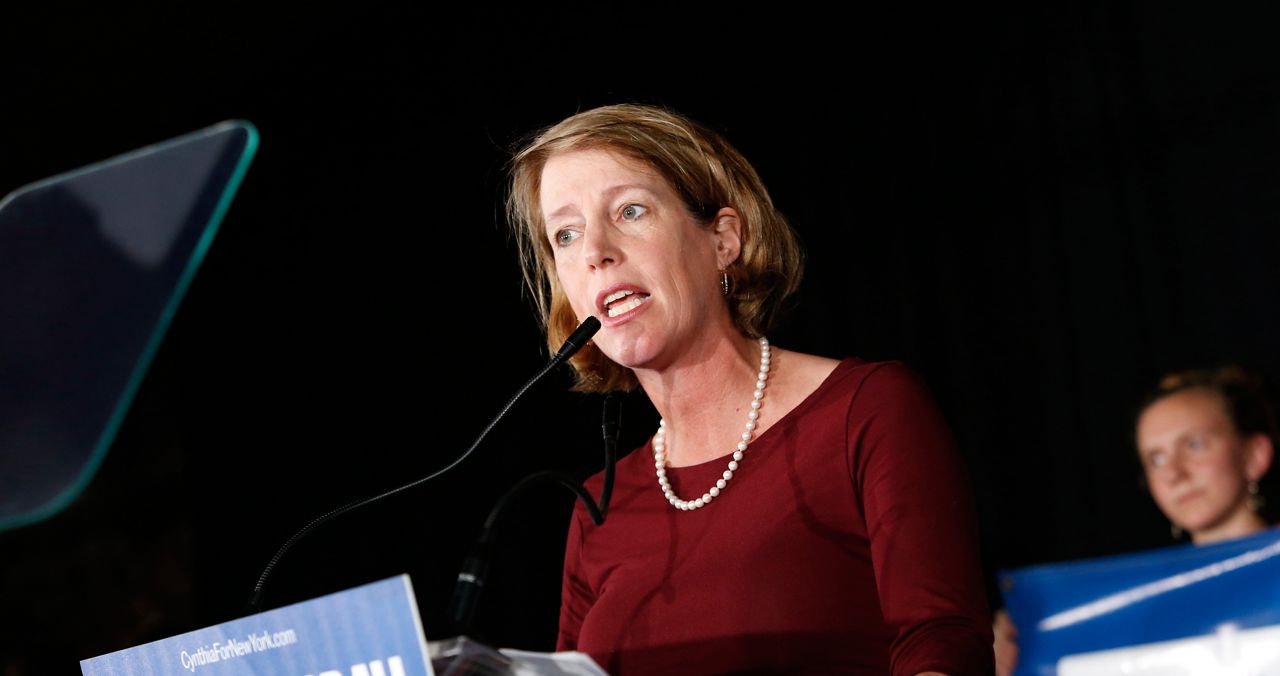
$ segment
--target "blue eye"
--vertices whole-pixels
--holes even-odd
[[[1152,467],[1160,467],[1165,465],[1167,461],[1165,453],[1161,452],[1153,452],[1147,458],[1148,464]]]
[[[648,209],[637,204],[626,204],[619,213],[624,221],[635,221],[644,214],[647,213]]]
[[[555,244],[560,247],[568,246],[571,243],[578,237],[578,233],[571,229],[566,228],[556,232],[554,236]]]

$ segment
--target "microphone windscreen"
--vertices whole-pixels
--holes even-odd
[[[601,327],[600,321],[595,316],[590,316],[582,322],[566,340],[556,355],[556,360],[564,360],[572,356],[588,342]]]

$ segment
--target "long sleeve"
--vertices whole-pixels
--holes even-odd
[[[849,358],[840,364],[816,391],[754,440],[728,488],[711,505],[691,512],[673,509],[657,486],[650,444],[619,460],[608,522],[598,527],[576,508],[566,549],[558,647],[586,652],[613,674],[775,673],[878,676],[935,670],[956,676],[991,673],[991,638],[967,481],[945,425],[922,385],[900,364],[876,364]],[[725,458],[667,470],[667,477],[681,494],[704,490],[723,475]],[[601,476],[587,481],[588,490],[598,495]]]
[[[953,674],[979,674],[992,672],[991,636],[978,552],[974,512],[967,479],[947,426],[922,384],[902,365],[888,362],[867,377],[850,410],[851,468],[863,505],[880,603],[886,623],[896,631],[890,650],[893,674],[913,674],[929,670]]]
[[[591,593],[581,575],[582,521],[584,513],[579,502],[575,508],[571,521],[566,548],[557,647],[558,651],[577,650],[578,640],[583,621],[592,604]]]

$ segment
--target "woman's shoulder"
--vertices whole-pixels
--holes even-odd
[[[782,372],[788,374],[788,389],[807,394],[817,390],[842,365],[842,361],[816,355],[773,348],[773,373]]]
[[[805,377],[809,379],[803,404],[796,407],[802,410],[810,410],[818,406],[843,408],[853,420],[870,416],[885,419],[903,416],[912,417],[936,409],[936,401],[922,377],[901,361],[872,361],[851,357],[836,361],[808,355],[797,355],[796,369],[809,368]]]
[[[901,361],[869,361],[855,357],[849,357],[839,360],[798,352],[784,351],[782,366],[792,372],[792,390],[808,395],[829,388],[858,391],[870,387],[882,393],[890,393],[919,390],[924,384],[915,373]]]

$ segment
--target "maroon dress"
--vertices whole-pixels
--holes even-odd
[[[992,671],[992,636],[977,549],[974,515],[966,477],[947,428],[922,384],[903,365],[846,359],[807,399],[753,441],[728,487],[708,507],[686,512],[672,508],[658,488],[650,443],[619,461],[611,507],[605,525],[596,527],[579,505],[573,516],[567,545],[558,648],[587,652],[612,674],[812,673],[909,674],[932,670],[952,674],[984,674]],[[667,472],[676,494],[690,499],[705,492],[725,470],[728,457]],[[603,476],[596,475],[587,485],[598,496]]]

